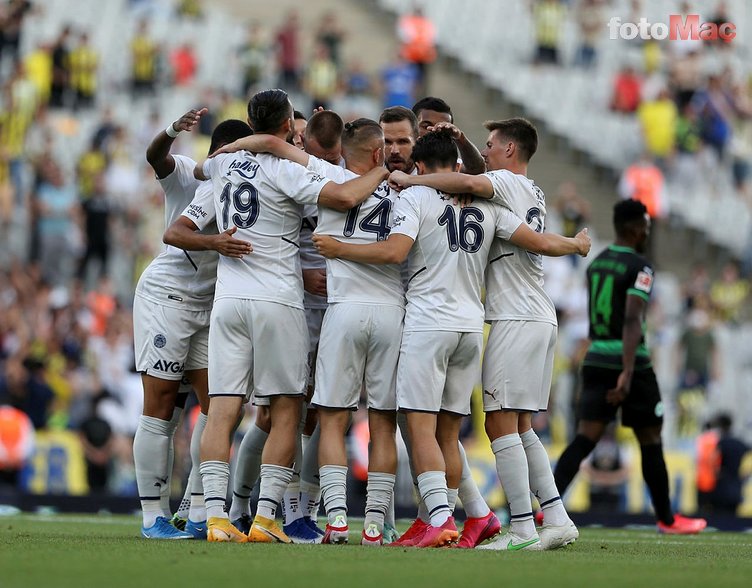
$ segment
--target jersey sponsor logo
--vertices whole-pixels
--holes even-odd
[[[399,226],[402,222],[406,220],[406,216],[395,216],[393,220],[393,227],[395,227]]]
[[[166,337],[162,334],[157,334],[155,337],[153,342],[155,347],[160,348],[164,348],[167,342],[167,341]]]
[[[246,179],[250,180],[255,178],[260,165],[251,161],[243,160],[233,160],[229,167],[228,175],[235,173]]]
[[[152,369],[157,370],[163,372],[167,372],[175,374],[183,373],[184,366],[181,362],[162,360],[161,359],[156,361]]]
[[[206,218],[207,214],[200,205],[190,204],[189,207],[188,214],[193,217],[198,219],[199,218]]]
[[[312,183],[319,183],[325,181],[326,178],[318,174],[313,173],[310,177],[309,182]]]
[[[652,270],[646,266],[642,271],[638,273],[636,280],[634,285],[635,289],[640,290],[647,293],[650,293],[652,286],[653,281],[653,277]]]

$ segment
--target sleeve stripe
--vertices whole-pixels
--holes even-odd
[[[632,288],[631,288],[627,290],[627,294],[630,295],[635,295],[640,297],[649,302],[650,296],[646,293],[642,291]]]

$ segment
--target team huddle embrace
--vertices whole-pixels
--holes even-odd
[[[306,122],[281,89],[256,93],[248,103],[248,123],[231,119],[216,126],[207,160],[200,163],[169,152],[177,133],[191,130],[205,111],[192,110],[155,137],[146,155],[166,193],[166,249],[145,271],[137,287],[134,313],[137,365],[144,378],[145,405],[133,448],[146,537],[240,542],[341,543],[348,542],[346,434],[354,411],[365,398],[370,435],[366,509],[361,536],[362,545],[445,546],[502,550],[554,549],[574,542],[579,534],[563,505],[545,449],[532,428],[532,414],[548,407],[557,329],[555,308],[543,288],[542,256],[587,255],[591,244],[586,229],[571,238],[545,232],[546,205],[543,193],[526,174],[538,143],[536,128],[522,118],[485,122],[489,138],[480,152],[453,123],[451,111],[443,100],[426,97],[411,109],[387,108],[378,120],[358,119],[344,123],[335,112],[319,110]],[[472,389],[482,383],[487,433],[511,514],[509,531],[487,544],[502,528],[474,483],[459,437],[462,419],[469,414]],[[191,441],[192,470],[181,509],[171,521],[166,489],[171,469],[171,440],[186,390],[195,389],[202,409]],[[418,505],[418,516],[401,538],[395,529],[393,500],[399,431],[406,443]],[[256,418],[239,447],[232,482],[232,505],[225,509],[230,481],[230,441],[246,401],[257,405]],[[460,534],[452,516],[458,497],[467,516]],[[536,528],[530,494],[535,494],[543,513],[543,527]],[[260,486],[255,517],[251,516],[249,498],[257,480]],[[328,520],[323,531],[316,522],[321,500]],[[483,351],[483,323],[490,323],[490,335]],[[284,511],[284,525],[277,525],[278,511]]]

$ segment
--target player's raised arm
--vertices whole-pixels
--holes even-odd
[[[389,178],[390,185],[402,188],[419,185],[430,187],[449,194],[471,194],[478,197],[489,199],[494,195],[493,185],[488,177],[484,175],[474,175],[450,172],[410,176],[400,171],[393,171]]]
[[[455,124],[447,122],[440,122],[428,129],[431,132],[440,131],[444,129],[448,130],[455,141],[462,160],[462,172],[467,174],[474,175],[481,174],[486,171],[486,165],[480,152],[477,148]]]
[[[381,182],[387,179],[389,175],[388,169],[381,167],[375,167],[363,175],[341,184],[331,181],[324,186],[319,195],[318,205],[341,211],[346,211],[359,204],[374,192]]]
[[[339,241],[329,236],[314,234],[313,239],[314,244],[323,256],[329,258],[339,258],[361,263],[376,264],[400,264],[406,259],[415,240],[403,234],[392,234],[384,241],[368,244],[352,244]]]
[[[170,124],[165,130],[160,132],[152,141],[148,147],[146,153],[146,160],[154,170],[157,178],[161,179],[171,174],[175,168],[175,162],[170,153],[171,146],[180,132],[185,131],[190,132],[199,121],[201,117],[209,111],[205,107],[198,110],[193,109],[184,114],[182,117]]]

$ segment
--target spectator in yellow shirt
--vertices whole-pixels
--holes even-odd
[[[641,124],[644,143],[648,153],[654,157],[659,166],[665,169],[665,161],[672,156],[675,148],[678,114],[677,107],[667,91],[663,89],[655,100],[644,102],[639,106],[637,114]]]

